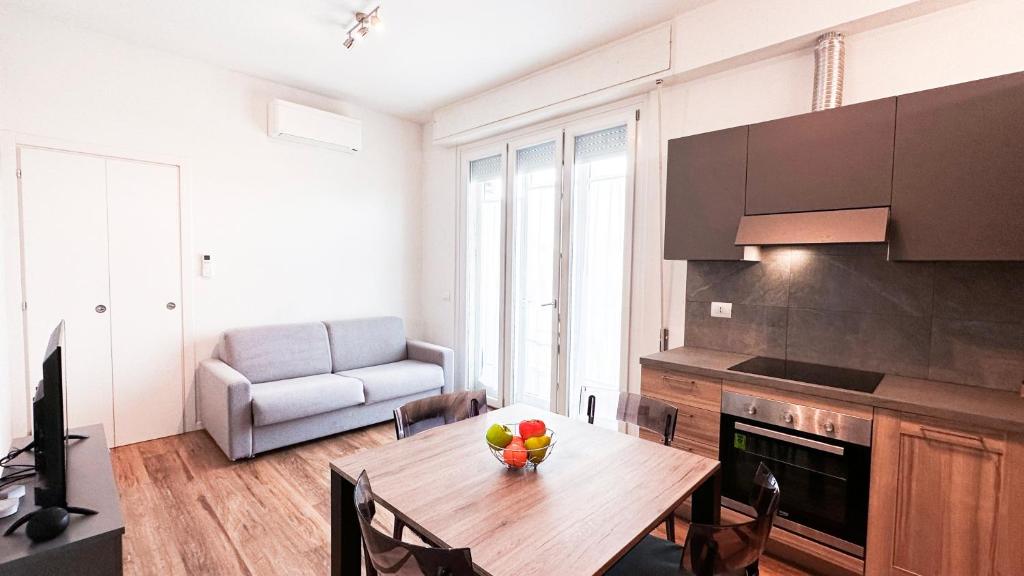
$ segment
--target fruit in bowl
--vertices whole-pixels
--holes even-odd
[[[537,464],[543,461],[546,457],[548,448],[551,442],[551,437],[546,434],[546,427],[541,435],[534,436],[527,438],[524,442],[524,447],[529,453],[529,461]]]
[[[521,421],[518,426],[518,430],[520,435],[524,440],[545,435],[547,430],[545,423],[538,419],[530,419]]]
[[[514,438],[514,436],[510,428],[506,425],[495,423],[490,426],[486,433],[487,442],[492,445],[500,448],[504,448],[510,444]]]
[[[527,462],[528,458],[527,452],[523,440],[519,437],[514,437],[512,440],[502,452],[502,459],[509,467],[517,469],[525,466]]]
[[[517,424],[504,424],[496,423],[491,425],[486,432],[486,441],[492,453],[496,459],[510,469],[521,469],[530,464],[535,468],[548,457],[554,444],[554,432],[548,428],[543,421],[535,419],[521,421]]]

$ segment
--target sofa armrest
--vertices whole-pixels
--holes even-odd
[[[200,411],[203,424],[208,433],[231,460],[253,457],[253,444],[252,433],[253,423],[251,403],[252,399],[250,381],[243,375],[219,359],[210,358],[202,361],[199,366],[197,380],[200,404]]]
[[[454,352],[452,349],[421,341],[413,340],[407,340],[407,353],[409,358],[415,360],[439,365],[443,370],[445,384],[442,393],[453,393],[454,385]]]

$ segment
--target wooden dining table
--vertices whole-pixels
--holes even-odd
[[[331,462],[331,562],[333,576],[360,575],[362,544],[353,497],[355,481],[366,469],[377,501],[437,547],[470,547],[476,573],[490,576],[587,575],[603,573],[692,495],[692,520],[704,523],[717,523],[720,504],[720,465],[718,461],[518,403],[455,423],[435,428],[394,443],[354,453]],[[494,458],[485,441],[485,432],[493,422],[509,424],[532,418],[541,418],[556,435],[548,458],[535,469],[509,470]]]

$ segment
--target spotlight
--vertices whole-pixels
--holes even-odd
[[[347,38],[342,42],[346,49],[352,48],[356,40],[367,36],[372,28],[383,28],[383,22],[379,15],[380,5],[366,12],[356,12],[354,15],[355,21],[351,27],[347,30]]]

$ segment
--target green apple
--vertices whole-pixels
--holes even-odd
[[[486,433],[486,440],[492,445],[499,448],[505,448],[513,440],[513,434],[509,427],[501,424],[495,423],[490,426]]]
[[[527,438],[524,443],[529,455],[529,460],[536,464],[542,461],[546,457],[547,448],[550,444],[551,440],[550,436],[546,435]]]

